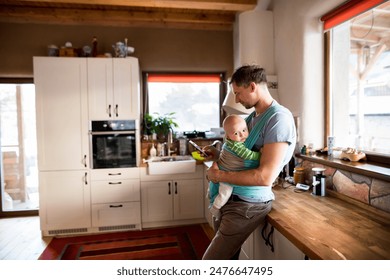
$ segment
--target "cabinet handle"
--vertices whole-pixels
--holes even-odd
[[[87,155],[84,155],[84,167],[87,167]]]
[[[117,185],[122,184],[122,182],[109,182],[110,185]]]
[[[171,195],[171,184],[169,181],[168,185],[169,189],[168,187],[168,194]]]
[[[109,176],[117,176],[121,175],[120,171],[119,173],[108,173]]]
[[[175,182],[175,194],[179,193],[178,192],[177,186],[177,182]]]
[[[109,116],[110,118],[111,116],[111,103],[108,108]]]
[[[117,103],[115,109],[116,117],[120,116],[119,115],[119,112],[118,105]]]
[[[87,174],[89,173],[85,172],[84,181],[86,186],[88,184],[87,179]]]
[[[119,205],[111,205],[108,207],[113,208],[120,208],[124,206],[121,204]]]

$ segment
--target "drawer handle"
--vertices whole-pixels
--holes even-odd
[[[116,176],[123,175],[121,173],[108,173],[109,176]]]
[[[119,205],[111,205],[108,207],[113,208],[120,208],[124,206],[121,204]]]
[[[109,182],[110,185],[117,185],[122,184],[122,182]]]
[[[111,116],[111,103],[108,108],[109,116],[110,118]]]

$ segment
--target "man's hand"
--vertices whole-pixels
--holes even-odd
[[[217,161],[219,157],[220,151],[213,146],[212,145],[208,145],[203,148],[203,151],[208,155],[205,159],[205,161]]]
[[[214,162],[211,167],[207,170],[206,174],[206,178],[214,183],[218,183],[219,181],[219,175],[220,169],[219,171],[218,164],[215,162]]]

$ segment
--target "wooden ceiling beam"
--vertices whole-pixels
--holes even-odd
[[[91,5],[114,6],[136,7],[157,8],[185,9],[200,10],[230,11],[240,12],[254,9],[257,4],[257,0],[109,0],[111,1],[103,0],[19,0],[19,2],[41,2],[51,4],[74,4]]]
[[[0,21],[7,22],[38,23],[44,23],[68,25],[79,25],[83,24],[105,26],[151,27],[168,27],[194,29],[227,30],[232,30],[235,17],[234,13],[228,14],[193,13],[187,12],[166,11],[156,10],[143,11],[121,10],[92,10],[88,9],[84,10],[69,8],[46,8],[17,7],[3,6],[0,10]]]

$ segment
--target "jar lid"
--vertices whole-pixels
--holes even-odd
[[[327,169],[323,168],[315,167],[316,168],[312,168],[312,171],[320,173],[321,172],[323,172]]]

